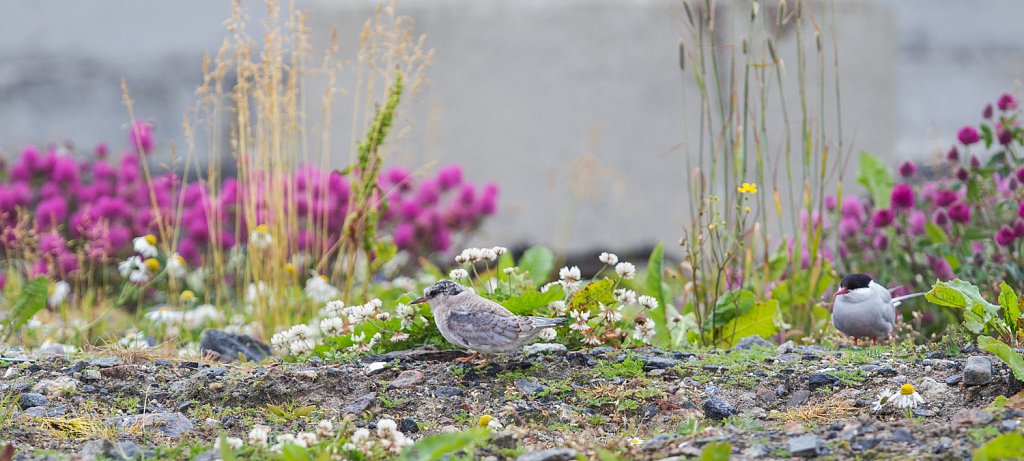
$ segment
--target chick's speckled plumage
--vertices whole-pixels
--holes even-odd
[[[442,280],[426,290],[423,298],[417,301],[428,302],[437,327],[444,338],[455,345],[478,352],[487,353],[507,352],[518,349],[534,340],[543,328],[558,326],[564,322],[565,318],[551,318],[524,316],[517,316],[496,302],[481,297],[448,280]]]

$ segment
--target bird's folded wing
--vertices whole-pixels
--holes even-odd
[[[516,317],[508,317],[484,310],[477,310],[471,311],[456,309],[449,314],[448,321],[451,332],[458,336],[470,347],[476,346],[505,344],[519,338],[523,332],[529,329],[529,320]]]

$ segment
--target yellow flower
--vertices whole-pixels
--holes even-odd
[[[747,208],[746,206],[744,210],[746,214],[751,212],[751,209],[748,205]]]
[[[189,290],[184,290],[180,295],[180,300],[185,303],[189,303],[195,300],[197,298],[196,297],[193,291]]]
[[[285,263],[284,265],[284,269],[286,273],[293,276],[296,274],[296,270],[295,266],[291,263]]]
[[[264,233],[268,233],[268,226],[265,224],[260,224],[255,227],[255,232]]]
[[[478,423],[479,427],[487,427],[489,423],[493,420],[493,416],[485,414],[481,416]]]
[[[152,273],[156,273],[160,270],[161,266],[160,262],[154,258],[149,258],[144,261],[144,264],[148,270]]]
[[[907,384],[902,385],[900,389],[900,393],[903,395],[910,395],[914,393],[915,389],[911,384],[907,383]]]
[[[150,234],[148,234],[143,237],[145,241],[154,246],[158,243],[157,239],[154,235]]]
[[[757,187],[756,183],[748,183],[744,182],[741,186],[737,187],[737,191],[741,193],[753,194],[757,193]]]

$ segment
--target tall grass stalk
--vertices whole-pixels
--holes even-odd
[[[706,329],[704,324],[714,325],[723,308],[736,309],[740,306],[715,306],[725,292],[742,287],[755,290],[758,299],[766,299],[773,288],[789,291],[784,298],[799,301],[782,306],[797,335],[812,334],[822,323],[813,313],[820,282],[832,271],[822,254],[822,222],[810,217],[824,214],[824,190],[839,170],[843,155],[841,142],[830,137],[823,124],[829,115],[824,37],[813,14],[804,1],[788,2],[750,2],[745,31],[738,45],[721,43],[725,35],[737,30],[722,4],[709,0],[684,1],[687,19],[680,52],[682,69],[696,88],[701,117],[696,133],[697,153],[687,159],[691,170],[690,221],[680,242],[685,254],[687,301],[701,329],[699,337],[717,344],[724,333]],[[795,33],[796,85],[799,107],[794,119],[786,97],[788,78],[777,38]],[[743,181],[760,185],[752,200],[736,190]],[[839,112],[838,53],[835,49],[835,109]],[[838,137],[842,136],[841,119],[836,115]],[[810,81],[808,67],[814,65],[815,78]],[[813,30],[813,43],[808,43],[807,30]],[[793,120],[800,122],[797,132],[793,130]],[[801,210],[806,214],[806,222],[801,224]],[[728,7],[741,7],[739,2],[728,3]],[[794,154],[799,155],[799,164],[793,164]],[[774,221],[775,234],[768,232]],[[808,55],[817,58],[809,64]]]

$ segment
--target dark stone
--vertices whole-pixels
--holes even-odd
[[[892,437],[892,441],[896,442],[907,443],[915,443],[916,441],[911,432],[906,429],[900,428],[893,431]]]
[[[161,367],[173,367],[174,363],[170,360],[166,359],[158,359],[154,361],[154,364]]]
[[[643,367],[646,372],[654,369],[666,369],[674,367],[680,363],[678,360],[664,357],[645,355],[641,355],[638,357],[643,363]]]
[[[81,360],[76,362],[70,367],[70,371],[74,373],[78,373],[80,372],[89,366],[87,362]]]
[[[757,335],[752,335],[739,339],[736,343],[733,349],[751,349],[756,347],[761,348],[775,348],[774,344]]]
[[[704,365],[702,368],[707,371],[716,372],[723,372],[728,370],[728,367],[720,365]]]
[[[812,434],[809,434],[798,437],[787,439],[787,449],[792,456],[805,457],[814,457],[821,454],[821,441],[817,435]]]
[[[450,387],[446,387],[442,386],[434,389],[433,393],[435,397],[449,398],[462,395],[464,393],[461,389]]]
[[[573,461],[577,459],[577,450],[566,448],[556,448],[554,449],[550,449],[526,453],[516,458],[516,461]]]
[[[19,407],[24,410],[29,408],[45,406],[48,402],[47,398],[41,394],[37,393],[22,393],[18,400]]]
[[[198,369],[200,366],[199,362],[189,361],[185,361],[187,362],[181,362],[179,365],[180,368]]]
[[[217,355],[218,359],[223,362],[232,362],[241,356],[247,361],[260,362],[271,354],[271,350],[268,345],[247,335],[240,335],[217,330],[205,330],[202,335],[200,346],[200,352],[205,353],[211,352]]]
[[[142,457],[143,453],[143,449],[134,442],[127,441],[125,442],[118,442],[113,452],[122,459],[126,460],[130,460]]]
[[[572,351],[567,353],[566,357],[569,362],[572,363],[588,367],[592,367],[597,365],[597,361],[591,354],[581,351]]]
[[[221,426],[225,428],[225,429],[229,429],[233,427],[237,424],[237,418],[233,416],[229,415],[223,415],[220,419]]]
[[[976,385],[982,385],[987,384],[992,381],[992,375],[993,373],[991,360],[987,357],[983,356],[972,356],[967,359],[963,372],[963,380],[964,384],[969,386]]]
[[[401,351],[396,351],[385,354],[372,354],[364,356],[359,360],[365,363],[382,362],[392,362],[397,360],[401,363],[407,363],[416,361],[423,362],[449,362],[455,359],[470,356],[466,351],[458,350],[440,350],[435,346],[425,346]]]
[[[795,407],[800,406],[806,403],[810,395],[810,391],[806,390],[799,390],[792,393],[787,401],[787,407]]]
[[[34,363],[30,365],[25,369],[31,374],[42,370],[42,367],[37,364]]]
[[[102,358],[97,358],[90,361],[90,366],[94,366],[103,368],[107,368],[121,365],[123,364],[122,360],[116,357],[104,357]]]
[[[518,442],[515,435],[510,432],[503,431],[494,433],[490,436],[490,444],[497,448],[507,450],[516,450]]]
[[[226,369],[221,367],[212,367],[207,369],[202,372],[207,378],[216,378],[226,373]]]
[[[776,386],[775,391],[776,396],[780,397],[784,395],[788,392],[788,390],[786,386],[782,384],[780,384]]]
[[[376,399],[376,393],[368,393],[346,404],[341,410],[341,415],[350,414],[358,415],[368,408]]]
[[[898,375],[898,371],[891,366],[884,366],[874,370],[872,374],[887,377],[892,377]]]
[[[868,438],[859,438],[851,443],[851,448],[856,451],[871,450],[880,443],[880,439]]]
[[[933,412],[924,408],[917,407],[919,408],[916,408],[912,409],[912,415],[920,417],[929,417],[934,416]]]
[[[932,359],[944,359],[948,356],[942,351],[934,351],[927,354],[925,358]]]
[[[591,349],[591,353],[597,355],[607,355],[616,352],[616,349],[608,346],[600,346]]]
[[[548,390],[548,387],[531,380],[522,378],[514,379],[514,385],[521,393],[532,396],[536,396]]]
[[[400,421],[398,425],[399,431],[407,435],[419,433],[420,430],[418,424],[413,419],[409,418],[405,418]]]
[[[703,402],[702,407],[705,417],[712,419],[716,419],[720,420],[736,414],[737,412],[736,408],[730,403],[718,397],[713,397]]]
[[[820,373],[816,373],[807,376],[808,388],[812,391],[819,388],[827,386],[833,386],[841,381],[838,378],[827,374]]]
[[[954,374],[946,378],[945,383],[950,386],[954,386],[958,384],[962,381],[962,375],[958,374]]]
[[[651,404],[644,408],[642,413],[642,417],[650,419],[657,415],[659,412],[657,405]]]
[[[876,365],[870,364],[860,365],[859,369],[862,371],[870,373],[871,372],[880,368]]]
[[[660,434],[653,437],[644,444],[641,449],[644,451],[657,451],[664,448],[679,438],[680,437],[676,435],[664,434]]]
[[[79,453],[82,460],[89,461],[114,457],[114,453],[115,447],[111,441],[104,439],[97,439],[85,443]]]

